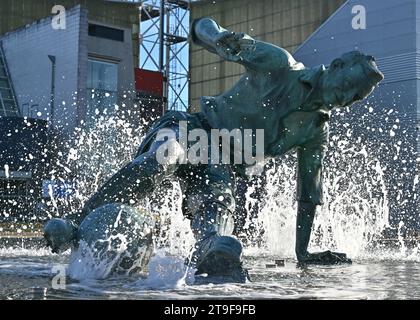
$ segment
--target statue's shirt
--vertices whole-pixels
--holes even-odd
[[[320,74],[326,69],[322,67],[311,69],[305,68],[303,64],[296,62],[288,52],[281,48],[268,43],[255,41],[255,46],[241,53],[241,64],[246,67],[246,72],[232,88],[219,96],[211,97],[201,97],[201,109],[212,128],[233,130],[234,129],[264,129],[264,154],[266,158],[270,158],[279,156],[294,148],[298,148],[298,200],[322,204],[322,187],[321,174],[324,149],[327,145],[329,111],[323,108],[321,103],[312,100],[311,97],[316,88]]]

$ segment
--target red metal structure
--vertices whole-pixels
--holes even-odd
[[[143,69],[135,68],[135,83],[136,91],[141,92],[146,92],[155,96],[162,97],[163,95],[163,74],[158,71],[152,71]]]

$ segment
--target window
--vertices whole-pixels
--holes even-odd
[[[109,27],[93,24],[89,24],[88,34],[91,36],[103,38],[117,41],[124,42],[124,30]]]
[[[118,81],[118,64],[99,60],[89,59],[88,64],[87,98],[87,110],[86,121],[89,123],[93,123],[98,116],[98,114],[103,114],[104,110],[107,109],[107,114],[111,114],[114,112],[117,101]]]

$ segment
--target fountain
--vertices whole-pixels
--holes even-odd
[[[266,199],[258,217],[246,220],[244,234],[250,224],[256,225],[253,231],[261,241],[248,242],[245,249],[246,265],[249,269],[252,282],[245,287],[245,298],[274,297],[375,298],[397,297],[402,298],[418,298],[416,288],[410,285],[412,279],[419,276],[420,248],[417,244],[408,248],[402,238],[398,247],[394,249],[381,245],[382,232],[389,226],[388,190],[383,178],[383,164],[375,157],[374,146],[362,142],[354,143],[359,138],[337,132],[332,137],[326,160],[328,164],[324,173],[326,181],[326,198],[334,196],[334,200],[318,209],[310,246],[315,249],[344,248],[354,260],[354,265],[346,267],[329,267],[327,275],[325,268],[315,267],[299,270],[294,260],[295,195],[294,190],[296,156],[292,153],[285,155],[281,161],[273,162],[266,172],[267,182]],[[163,199],[157,193],[153,198],[144,200],[140,207],[158,218],[153,236],[155,253],[149,264],[147,272],[129,276],[110,272],[113,263],[98,265],[93,263],[90,246],[84,242],[78,252],[72,254],[68,251],[63,255],[52,255],[48,249],[31,247],[30,243],[20,247],[4,245],[0,248],[0,274],[19,282],[2,283],[0,294],[1,298],[68,298],[86,295],[92,298],[107,297],[131,297],[146,298],[151,295],[168,298],[205,296],[222,297],[226,294],[224,290],[207,286],[191,287],[193,271],[185,267],[182,258],[190,255],[194,242],[188,220],[183,217],[181,210],[181,193],[177,182],[172,182]],[[57,198],[52,197],[43,203],[51,217],[58,217],[66,210],[74,210],[94,192],[95,188],[116,171],[124,163],[130,160],[142,138],[142,130],[133,130],[126,120],[119,118],[100,118],[90,131],[80,131],[80,136],[67,146],[67,152],[63,152],[59,160],[59,170],[51,171],[51,180],[57,179],[69,182],[76,187],[71,197]],[[51,289],[52,269],[58,265],[64,265],[68,279],[66,291]],[[277,258],[285,259],[285,266],[267,270],[264,264]],[[256,201],[251,196],[253,190],[248,190],[247,210],[251,210]],[[345,280],[349,288],[343,292],[336,290]],[[235,285],[227,285],[229,296],[237,289]],[[332,291],[322,291],[324,285],[332,286]],[[334,117],[345,117],[345,112]],[[309,287],[318,286],[318,291]],[[41,296],[38,288],[43,288]],[[17,220],[14,227],[20,226]],[[317,283],[322,278],[323,284]]]

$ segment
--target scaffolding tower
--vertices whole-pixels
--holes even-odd
[[[163,111],[174,110],[179,110],[186,111],[188,108],[188,84],[189,80],[188,51],[189,15],[190,1],[182,0],[148,0],[142,2],[140,6],[140,68],[155,71],[160,71],[163,75]]]

